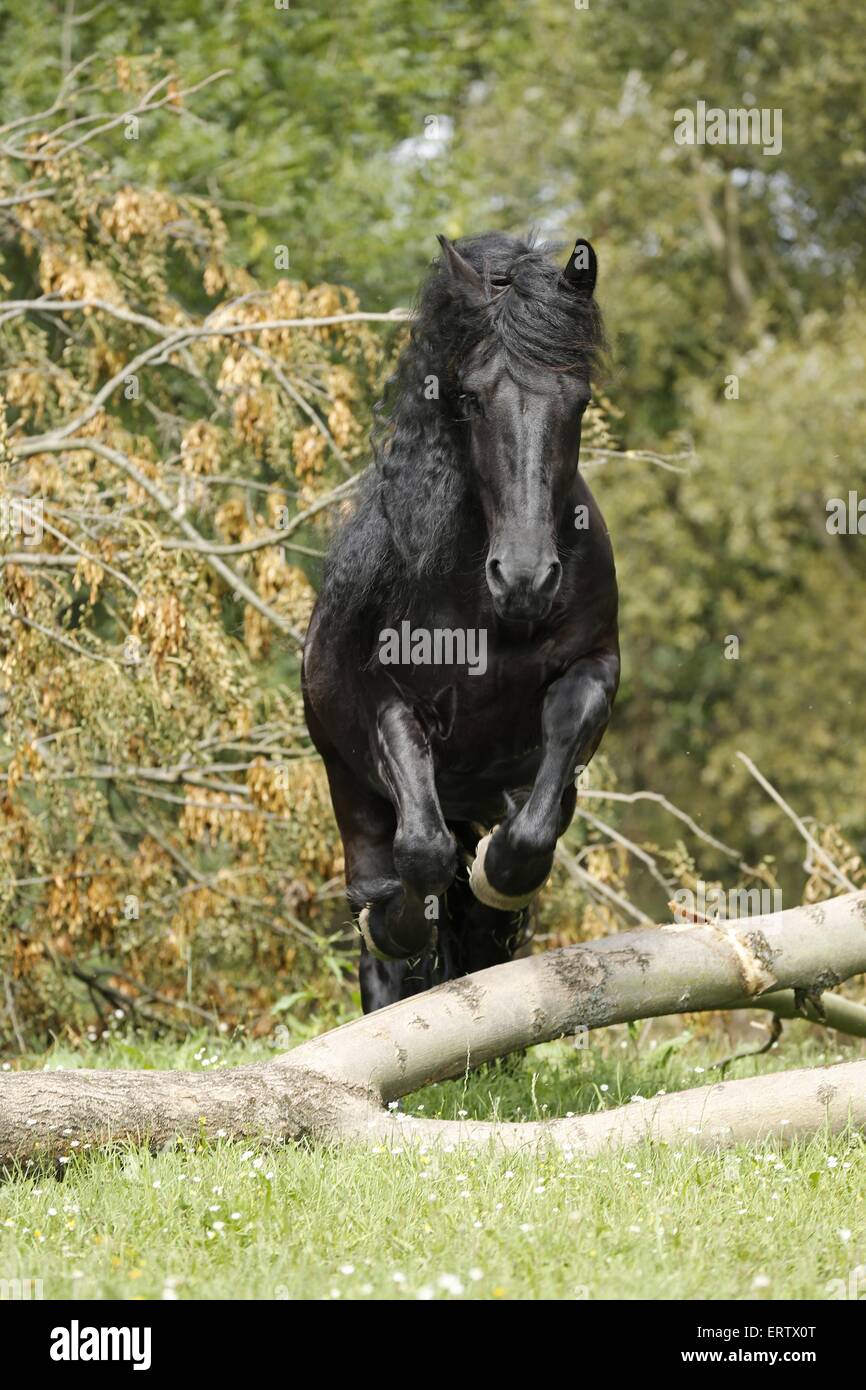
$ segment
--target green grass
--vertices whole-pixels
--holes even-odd
[[[0,1185],[0,1279],[41,1278],[45,1298],[614,1298],[825,1298],[866,1259],[866,1144],[860,1135],[822,1136],[790,1148],[771,1144],[712,1154],[687,1146],[649,1146],[590,1160],[400,1149],[337,1151],[227,1144],[174,1148],[157,1154],[134,1148],[72,1159],[61,1182],[52,1175],[14,1175]],[[726,1047],[654,1026],[652,1032],[610,1028],[585,1051],[554,1043],[459,1082],[439,1085],[407,1100],[406,1110],[427,1115],[523,1118],[587,1111],[710,1081],[706,1068]],[[201,1037],[180,1045],[114,1035],[80,1050],[63,1049],[12,1066],[221,1066],[273,1056],[272,1045]],[[842,1059],[836,1038],[799,1025],[788,1027],[782,1046],[770,1056],[734,1063],[729,1077]],[[863,1055],[863,1045],[844,1043],[845,1059]]]

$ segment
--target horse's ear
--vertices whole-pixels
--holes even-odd
[[[587,298],[592,297],[597,279],[597,257],[592,245],[585,239],[579,237],[563,272],[564,278],[576,290]]]
[[[452,279],[460,285],[474,297],[484,298],[484,289],[482,277],[476,269],[458,252],[452,242],[439,233],[437,237],[443,253],[443,263],[447,268]]]

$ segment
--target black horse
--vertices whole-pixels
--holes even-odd
[[[334,540],[304,656],[304,692],[309,731],[324,760],[345,852],[348,895],[362,936],[360,979],[365,1012],[511,956],[527,937],[528,904],[551,872],[555,845],[574,814],[576,773],[594,754],[607,725],[619,679],[616,577],[610,541],[602,516],[577,466],[583,413],[590,398],[590,377],[603,346],[602,318],[594,298],[597,259],[589,243],[579,240],[563,271],[548,258],[547,249],[499,233],[451,243],[440,237],[442,252],[421,292],[410,339],[388,388],[373,436],[375,463],[361,482],[358,504]]]

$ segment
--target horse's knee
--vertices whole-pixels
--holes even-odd
[[[431,834],[414,831],[399,831],[394,842],[394,863],[401,880],[406,884],[421,898],[441,895],[448,889],[456,876],[458,865],[458,854],[456,841],[453,835],[444,828]]]
[[[557,842],[556,830],[549,827],[526,826],[516,823],[511,829],[508,836],[508,849],[513,857],[522,861],[535,861],[547,859],[554,854]]]

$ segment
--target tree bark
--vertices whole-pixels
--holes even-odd
[[[866,1061],[727,1082],[599,1114],[538,1124],[461,1124],[390,1116],[385,1105],[431,1082],[451,1078],[522,1047],[616,1023],[683,1012],[761,1006],[768,994],[780,1013],[796,1008],[791,989],[810,1000],[866,968],[866,892],[855,892],[813,906],[727,923],[645,928],[515,961],[454,981],[333,1030],[268,1063],[208,1073],[68,1070],[0,1074],[0,1158],[58,1157],[123,1139],[161,1146],[182,1137],[259,1137],[279,1141],[308,1137],[323,1141],[417,1140],[517,1147],[548,1142],[586,1152],[651,1138],[691,1138],[713,1144],[773,1134],[791,1138],[821,1125],[866,1124]],[[862,1026],[864,1013],[846,1001],[836,1015]]]

